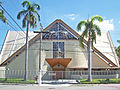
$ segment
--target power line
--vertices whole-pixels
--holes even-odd
[[[15,28],[13,27],[14,25],[11,23],[11,21],[7,19],[7,20],[10,24],[8,24],[11,28],[13,28],[15,31],[23,37],[23,35],[21,35],[19,32],[20,32],[15,29],[16,27]],[[11,24],[11,25],[10,24]]]
[[[27,34],[23,31],[25,30],[22,30],[22,29],[12,17],[5,9],[0,3],[1,8],[8,14],[8,15],[16,24],[25,34]]]
[[[64,50],[64,54],[66,52],[74,52],[77,53],[75,52],[84,53],[88,53],[88,51],[78,51],[66,50],[65,52]],[[47,52],[48,51],[49,52],[53,52],[53,50],[51,49],[41,49]],[[16,50],[11,50],[7,49],[9,50],[5,49],[1,51],[18,51]],[[104,53],[106,53],[109,54],[114,52],[101,52]],[[37,49],[28,49],[31,50],[36,50],[34,51],[39,50],[39,48]],[[58,52],[57,50],[56,52]]]
[[[13,29],[20,35],[23,37],[24,36],[19,33],[18,32],[13,26],[8,23],[9,26]]]
[[[80,45],[74,44],[64,44],[65,46],[68,45],[74,47],[75,46],[76,48],[76,46],[80,47]],[[53,43],[51,42],[47,42],[43,41],[42,44],[48,44],[46,45]],[[32,45],[39,45],[39,43],[41,42],[37,41]],[[13,45],[23,45],[25,43],[21,42],[23,43],[17,43]],[[107,46],[97,46],[95,47],[100,47],[109,48],[110,46],[109,47]],[[14,44],[4,43],[7,45],[12,45]],[[2,45],[1,43],[0,46]],[[20,38],[20,40],[21,40],[21,39]],[[113,47],[111,47],[111,48],[112,48]]]

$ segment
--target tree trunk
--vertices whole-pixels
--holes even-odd
[[[91,75],[92,69],[92,50],[91,37],[89,37],[88,46],[88,81],[90,81],[91,83],[92,79],[92,73]]]
[[[27,21],[27,25],[26,38],[26,43],[25,56],[25,73],[24,80],[27,81],[28,79],[28,45],[29,47],[28,37],[29,25],[29,21]]]

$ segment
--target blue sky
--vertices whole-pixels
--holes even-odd
[[[79,22],[79,21],[89,19],[87,18],[95,15],[99,15],[103,17],[104,19],[104,21],[101,25],[100,23],[102,31],[104,32],[109,30],[114,44],[114,46],[118,46],[117,40],[120,40],[120,0],[28,0],[28,1],[37,3],[41,6],[41,10],[39,12],[41,16],[41,22],[44,28],[46,27],[56,19],[61,19],[72,28],[75,30],[76,30],[76,27]],[[17,20],[17,15],[19,11],[23,9],[21,5],[21,3],[25,0],[0,0],[1,1],[3,2],[2,6],[6,9],[19,25],[22,26],[22,22],[21,24],[22,18],[21,20]],[[3,24],[0,20],[0,31],[1,29],[0,36],[0,48],[1,48],[6,34],[8,30],[14,31],[13,30],[13,29],[7,25]],[[5,12],[5,15],[10,22],[11,22],[13,27],[18,31],[20,30],[16,25],[9,17]],[[39,30],[39,24],[38,22],[38,27],[34,30]],[[32,31],[34,29],[29,29]],[[25,30],[27,29],[22,29]]]

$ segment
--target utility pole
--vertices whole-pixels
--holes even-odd
[[[41,75],[42,71],[42,69],[41,66],[42,68],[41,61],[42,61],[41,57],[42,59],[41,54],[42,46],[41,48],[42,37],[42,33],[49,33],[47,32],[41,32],[43,31],[43,27],[41,23],[40,24],[40,31],[34,31],[34,33],[39,33],[40,34],[40,38],[39,51],[39,71],[38,82],[40,87],[41,85],[41,77],[42,73]]]
[[[39,49],[40,47],[39,52],[39,78],[38,76],[39,82],[39,87],[41,84],[41,77],[42,73],[41,75],[42,71],[41,68],[42,70],[41,65],[41,60],[42,62],[41,57],[42,59],[41,54],[41,47],[42,37],[42,33],[43,27],[40,22],[40,31],[41,29],[40,38],[40,45]]]

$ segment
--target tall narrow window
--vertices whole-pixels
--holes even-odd
[[[64,42],[53,42],[53,58],[64,58]]]

